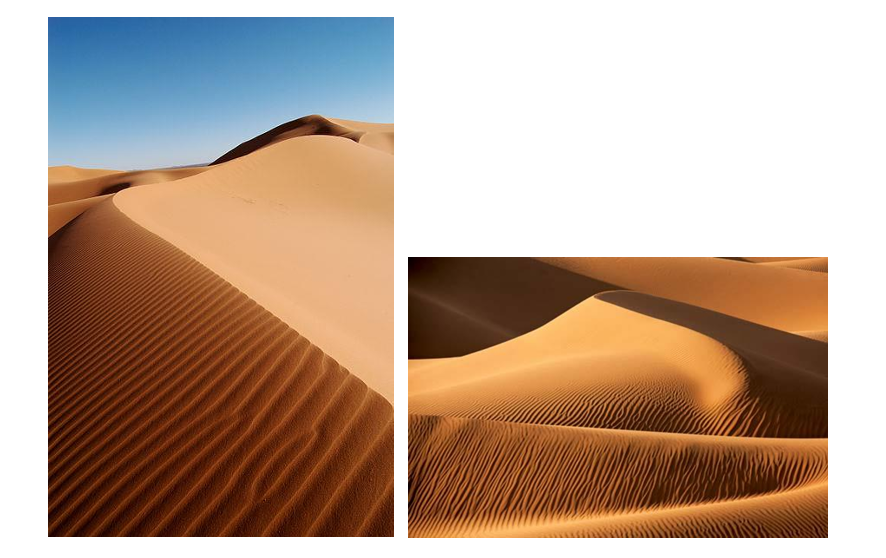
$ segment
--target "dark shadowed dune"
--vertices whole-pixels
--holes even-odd
[[[214,161],[210,165],[216,165],[246,155],[269,145],[292,138],[311,135],[323,135],[344,137],[357,142],[364,133],[332,122],[324,117],[317,115],[309,115],[283,124],[237,146]]]

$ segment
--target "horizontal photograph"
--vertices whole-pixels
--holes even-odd
[[[546,258],[415,258],[408,263],[408,523],[410,537],[828,537],[828,273],[826,257],[639,258],[552,257]]]

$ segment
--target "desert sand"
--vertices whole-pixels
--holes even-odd
[[[56,167],[50,169],[49,305],[49,534],[54,535],[393,535],[393,125],[377,125],[392,136],[390,150],[359,141],[374,125],[352,122],[343,136],[308,133],[256,141],[227,159],[204,167],[127,172]],[[310,123],[333,121],[308,116]]]
[[[681,537],[827,537],[827,258],[780,258],[762,262],[759,258],[410,258],[409,389],[409,535],[415,537],[504,536]]]
[[[107,197],[123,190],[134,186],[171,181],[204,172],[207,167],[199,167],[125,172],[99,169],[88,169],[66,166],[49,168],[48,202],[49,206],[49,232],[50,236],[78,215]]]

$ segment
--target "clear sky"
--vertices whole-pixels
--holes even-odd
[[[68,165],[129,170],[211,162],[235,146],[278,125],[308,114],[376,122],[394,122],[394,18],[49,18],[49,166]]]

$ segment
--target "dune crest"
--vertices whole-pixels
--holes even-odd
[[[235,147],[210,164],[217,165],[244,156],[271,145],[297,137],[314,136],[320,135],[346,138],[359,143],[365,143],[371,147],[393,154],[393,125],[373,124],[354,121],[329,119],[319,115],[309,115],[280,125]],[[362,141],[363,136],[368,134],[373,137],[366,142]]]
[[[634,290],[698,306],[785,331],[818,330],[827,329],[827,273],[800,273],[796,270],[776,266],[760,265],[714,258],[537,258],[553,265],[602,281],[609,282],[623,289]]]
[[[600,295],[582,303],[541,328],[500,345],[473,354],[410,371],[409,413],[432,415],[455,416],[524,423],[729,436],[793,437],[827,438],[827,349],[820,343],[697,308],[636,293],[620,292]],[[808,354],[791,347],[783,348],[779,336],[785,336],[804,348],[816,349]],[[657,318],[630,308],[631,304],[643,304],[661,312]],[[695,331],[679,323],[696,320]],[[782,418],[777,423],[767,420],[773,414]]]

